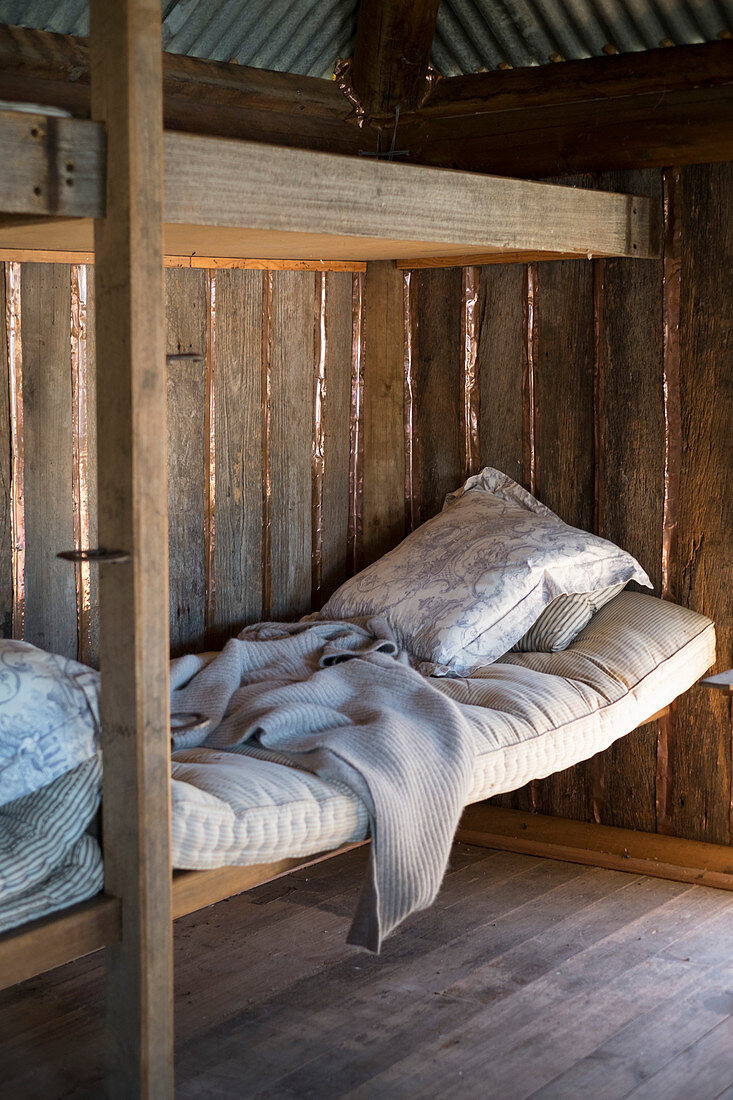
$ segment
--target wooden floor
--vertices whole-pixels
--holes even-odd
[[[359,850],[298,873],[179,921],[176,928],[178,1098],[353,1098],[379,1100],[451,1097],[550,1100],[733,1100],[733,895],[727,892],[460,845],[454,849],[452,867],[435,907],[415,917],[388,941],[379,959],[348,948],[343,941],[365,867],[366,850]],[[0,995],[0,1096],[14,1099],[101,1096],[103,971],[101,956],[93,956]]]

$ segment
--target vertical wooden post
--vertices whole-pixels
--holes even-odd
[[[168,686],[168,601],[165,354],[162,249],[163,176],[162,149],[161,18],[159,0],[91,0],[92,113],[107,129],[106,215],[95,224],[99,471],[99,539],[102,546],[130,552],[130,563],[102,566],[100,581],[100,649],[104,767],[105,890],[122,899],[122,943],[108,949],[107,1022],[108,1063],[107,1088],[109,1096],[163,1098],[172,1095],[172,939],[170,913]]]

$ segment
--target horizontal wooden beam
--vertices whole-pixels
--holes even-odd
[[[522,853],[724,889],[733,891],[733,847],[681,839],[672,836],[648,833],[504,809],[485,803],[477,803],[465,809],[455,840],[470,844]]]
[[[6,988],[117,942],[121,936],[121,903],[118,899],[99,894],[90,900],[0,935],[0,989]],[[172,877],[171,916],[173,920],[299,869],[303,869],[368,843],[363,841],[310,857],[283,859],[272,863],[233,867],[224,867],[206,871],[176,871]]]
[[[351,271],[357,272],[366,270],[366,263],[357,261],[332,261],[253,258],[249,259],[193,255],[195,256],[164,256],[164,267],[198,269],[283,270]],[[0,248],[0,262],[4,261],[93,265],[95,261],[94,252]]]
[[[410,162],[534,178],[586,171],[696,163],[733,158],[733,40],[448,78],[439,81],[425,106],[402,118],[398,136],[399,148],[408,148]],[[329,81],[168,54],[163,58],[165,128],[355,155],[376,149],[377,131],[345,121],[353,108],[335,84]],[[88,49],[83,39],[0,25],[0,99],[46,103],[85,118],[89,114]]]
[[[298,870],[312,866],[356,848],[364,846],[368,840],[340,846],[336,849],[305,858],[288,858],[268,864],[245,866],[230,866],[204,871],[176,871],[173,877],[172,918],[177,919],[220,901]]]
[[[360,260],[495,253],[538,252],[653,257],[659,254],[658,212],[646,198],[459,172],[445,173],[426,168],[167,131],[164,142],[166,254],[212,256]],[[71,220],[99,218],[104,214],[104,146],[102,125],[86,121],[0,111],[0,155],[8,168],[0,177],[0,210],[21,218],[21,224],[0,225],[0,247],[91,252],[89,225]],[[34,224],[43,215],[56,218],[56,225]]]
[[[364,134],[346,120],[352,108],[335,84],[321,79],[163,53],[163,105],[165,129],[215,135],[357,155],[360,149],[376,149],[375,134]],[[46,104],[68,111],[76,117],[90,117],[89,49],[86,39],[0,24],[0,99]]]
[[[121,936],[121,903],[118,899],[100,895],[87,901],[45,918],[0,935],[0,989],[8,987],[118,941]]]

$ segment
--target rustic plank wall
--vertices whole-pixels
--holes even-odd
[[[321,604],[354,566],[373,560],[439,509],[445,494],[481,465],[496,465],[530,488],[565,519],[621,543],[639,558],[660,592],[712,616],[718,624],[720,669],[733,664],[731,599],[730,290],[732,165],[579,177],[579,184],[649,194],[665,205],[665,258],[657,261],[602,260],[400,272],[387,263],[370,264],[366,274],[337,271],[167,270],[168,353],[189,356],[170,362],[168,373],[171,639],[173,653],[220,644],[243,625],[265,617],[294,617]],[[96,662],[96,572],[56,560],[56,551],[95,541],[93,270],[52,264],[3,265],[0,337],[5,376],[0,415],[6,434],[0,452],[0,586],[3,632],[92,663]],[[500,799],[505,805],[721,842],[731,841],[731,703],[707,689],[693,688],[664,723],[639,729],[597,758]]]

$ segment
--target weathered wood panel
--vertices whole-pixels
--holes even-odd
[[[368,263],[365,281],[364,423],[363,505],[363,562],[367,565],[396,545],[405,534],[405,468],[403,325],[403,275],[387,262]]]
[[[711,617],[716,623],[718,642],[717,672],[733,665],[733,617],[731,607],[731,578],[733,574],[733,498],[731,494],[733,399],[731,364],[733,357],[733,319],[731,315],[730,276],[733,253],[733,221],[729,202],[733,185],[733,164],[687,167],[682,172],[682,279],[680,332],[682,427],[683,438],[678,553],[677,600]],[[730,843],[731,747],[730,699],[710,689],[695,687],[678,701],[677,734],[670,751],[673,799],[672,814],[674,832],[691,838]]]
[[[72,473],[72,422],[70,320],[70,274],[68,265],[28,264],[22,267],[21,294],[23,358],[23,406],[24,418],[26,563],[25,640],[42,648],[75,658],[77,654],[76,582],[73,564],[56,558],[58,552],[74,548]]]
[[[260,619],[262,614],[262,380],[262,272],[228,270],[216,272],[215,415],[215,442],[216,450],[215,501],[214,616],[212,644],[219,645],[245,625]]]
[[[272,593],[271,614],[273,618],[295,618],[308,612],[311,606],[312,518],[312,468],[311,455],[313,424],[314,376],[314,329],[316,278],[312,272],[273,272],[270,447],[271,515],[271,567]]]
[[[461,323],[463,284],[461,268],[445,268],[413,272],[416,315],[416,336],[413,349],[414,417],[414,462],[419,496],[417,513],[421,522],[440,512],[445,495],[460,486],[463,469],[463,417]]]
[[[96,379],[96,322],[94,265],[87,265],[85,270],[86,276],[86,369],[84,373],[86,416],[86,433],[81,436],[79,446],[86,449],[87,478],[87,511],[89,527],[88,537],[91,546],[98,546],[97,488],[98,484],[98,463]],[[86,624],[87,638],[80,638],[80,659],[97,668],[99,661],[99,570],[91,565],[88,576],[89,590],[89,612]]]
[[[204,535],[205,473],[208,442],[205,436],[205,365],[207,296],[206,291],[206,272],[197,270],[168,269],[165,274],[167,333],[167,354],[192,353],[202,355],[200,360],[181,360],[170,362],[167,368],[168,433],[168,454],[170,634],[171,651],[173,655],[203,647],[205,630],[205,540]]]
[[[504,472],[522,484],[522,383],[524,266],[518,264],[502,266],[487,265],[480,269],[477,368],[479,392],[479,449],[481,466],[490,465]]]
[[[594,348],[593,271],[590,263],[560,261],[538,265],[535,302],[534,362],[535,366],[536,496],[569,524],[592,531],[594,512]],[[543,811],[565,817],[587,817],[590,786],[587,765],[580,765],[544,779],[541,786],[541,806]]]
[[[9,391],[8,335],[6,325],[7,288],[6,283],[6,264],[2,263],[0,267],[0,637],[7,638],[12,637],[12,605],[13,601],[11,487],[12,466]]]
[[[323,412],[324,442],[324,465],[322,519],[322,550],[320,603],[324,602],[346,577],[347,539],[348,533],[351,371],[352,313],[352,276],[348,273],[328,273],[327,278],[326,318],[325,398]]]
[[[597,336],[597,398],[596,509],[598,533],[632,553],[646,569],[659,596],[661,571],[665,441],[662,379],[663,329],[662,306],[662,261],[597,260],[596,282]],[[611,825],[653,831],[656,827],[655,793],[656,749],[656,723],[651,723],[617,741],[603,756],[604,786],[600,820]],[[661,205],[661,176],[657,171],[618,173],[601,178],[602,188],[648,195]]]

